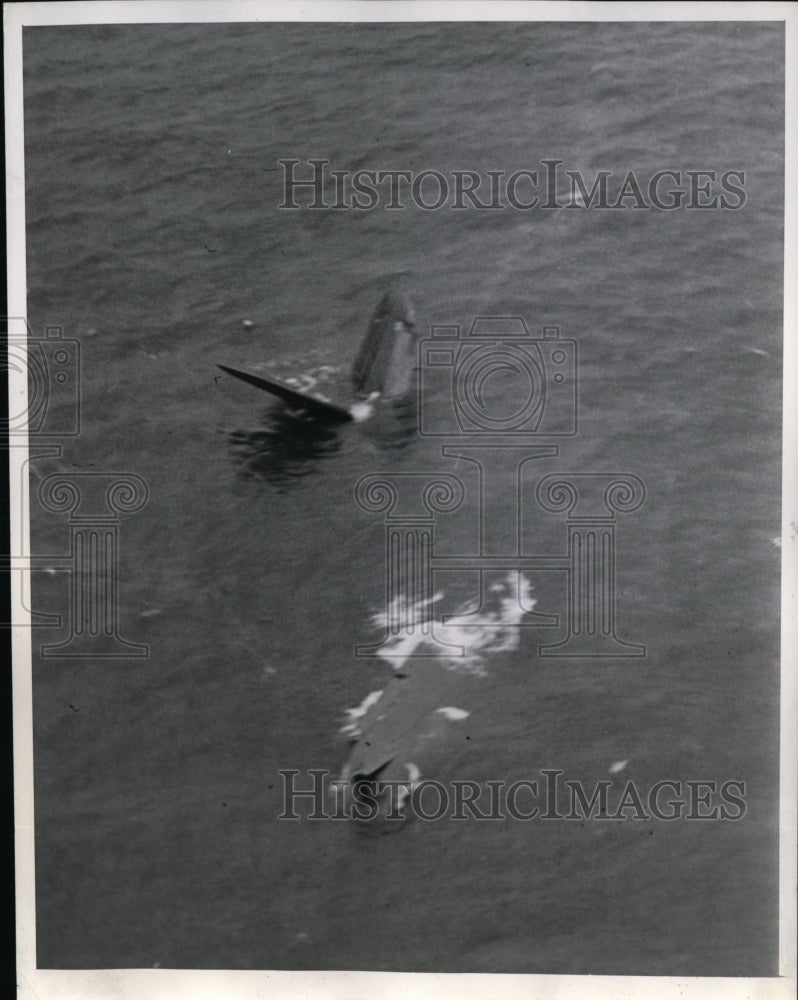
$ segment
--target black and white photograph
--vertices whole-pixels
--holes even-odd
[[[788,997],[795,989],[795,630],[794,367],[791,303],[790,46],[795,19],[789,4],[103,3],[5,4],[9,292],[7,325],[18,935],[20,1000],[96,997],[487,996],[625,996]]]

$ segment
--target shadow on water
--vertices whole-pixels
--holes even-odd
[[[305,412],[279,407],[265,412],[263,426],[253,430],[236,430],[227,435],[233,454],[244,476],[264,479],[281,492],[288,490],[298,480],[315,472],[321,462],[337,454],[341,450],[342,441],[339,428]]]
[[[372,415],[361,424],[335,425],[308,413],[279,406],[264,413],[262,427],[250,430],[237,429],[227,434],[232,453],[244,476],[263,479],[283,493],[299,480],[316,472],[320,463],[340,453],[346,437],[361,433],[382,451],[397,451],[406,448],[418,439],[418,421],[415,395],[378,404]]]

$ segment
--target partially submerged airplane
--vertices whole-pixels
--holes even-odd
[[[218,364],[219,369],[280,398],[320,420],[336,423],[362,419],[371,413],[370,405],[378,400],[398,399],[406,395],[412,386],[412,377],[417,363],[418,345],[414,309],[408,297],[402,292],[392,289],[385,293],[376,309],[353,366],[352,379],[356,399],[348,406],[337,405],[318,393],[300,389],[274,377]]]

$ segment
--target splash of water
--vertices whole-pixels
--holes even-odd
[[[520,638],[517,626],[525,614],[534,608],[536,601],[531,597],[532,587],[523,573],[510,571],[503,580],[494,582],[488,589],[488,599],[481,608],[479,599],[472,599],[457,610],[454,615],[434,616],[434,608],[443,598],[443,592],[410,605],[402,596],[396,597],[385,610],[373,615],[371,621],[376,628],[387,629],[390,622],[399,631],[382,645],[377,654],[391,664],[395,671],[401,671],[412,657],[434,654],[441,665],[449,670],[485,676],[486,672],[485,661],[490,654],[518,649]],[[463,648],[461,657],[454,648],[451,656],[440,655],[440,648],[430,641],[428,624],[435,628],[437,636],[454,647]]]

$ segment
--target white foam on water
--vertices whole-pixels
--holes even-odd
[[[376,690],[369,693],[363,701],[356,707],[345,710],[346,721],[340,730],[341,733],[355,739],[362,735],[359,725],[359,721],[366,715],[370,708],[378,702],[383,693],[383,690]]]
[[[449,670],[486,675],[486,658],[493,654],[517,649],[520,641],[518,626],[525,613],[533,609],[536,602],[531,596],[532,586],[522,573],[510,571],[503,581],[492,584],[488,590],[488,600],[479,612],[477,599],[469,601],[443,622],[433,615],[433,607],[442,600],[444,595],[440,593],[411,605],[401,596],[394,599],[387,609],[372,616],[371,622],[378,628],[386,629],[391,625],[399,628],[398,633],[390,637],[379,649],[377,655],[384,659],[396,670],[401,670],[412,657],[435,654],[436,661]],[[465,654],[460,657],[454,649],[451,656],[441,653],[441,648],[430,640],[421,627],[432,622],[437,637],[448,644],[463,648]],[[479,619],[474,621],[476,611]]]
[[[329,365],[319,365],[297,373],[291,372],[282,376],[282,381],[300,391],[307,392],[315,389],[321,385],[334,381],[340,372],[339,368]],[[276,363],[272,362],[266,365],[254,365],[255,368],[274,367]]]
[[[417,765],[411,762],[406,762],[406,767],[411,785],[415,785],[421,778],[421,772]]]
[[[447,720],[454,721],[461,721],[469,717],[470,712],[456,707],[447,706],[436,709],[436,713],[442,714]]]
[[[284,382],[300,391],[308,391],[313,389],[318,385],[318,380],[308,373],[304,373],[298,376],[288,376],[284,378]]]
[[[374,409],[373,405],[367,402],[357,402],[350,407],[350,413],[355,422],[362,422],[372,416]]]

